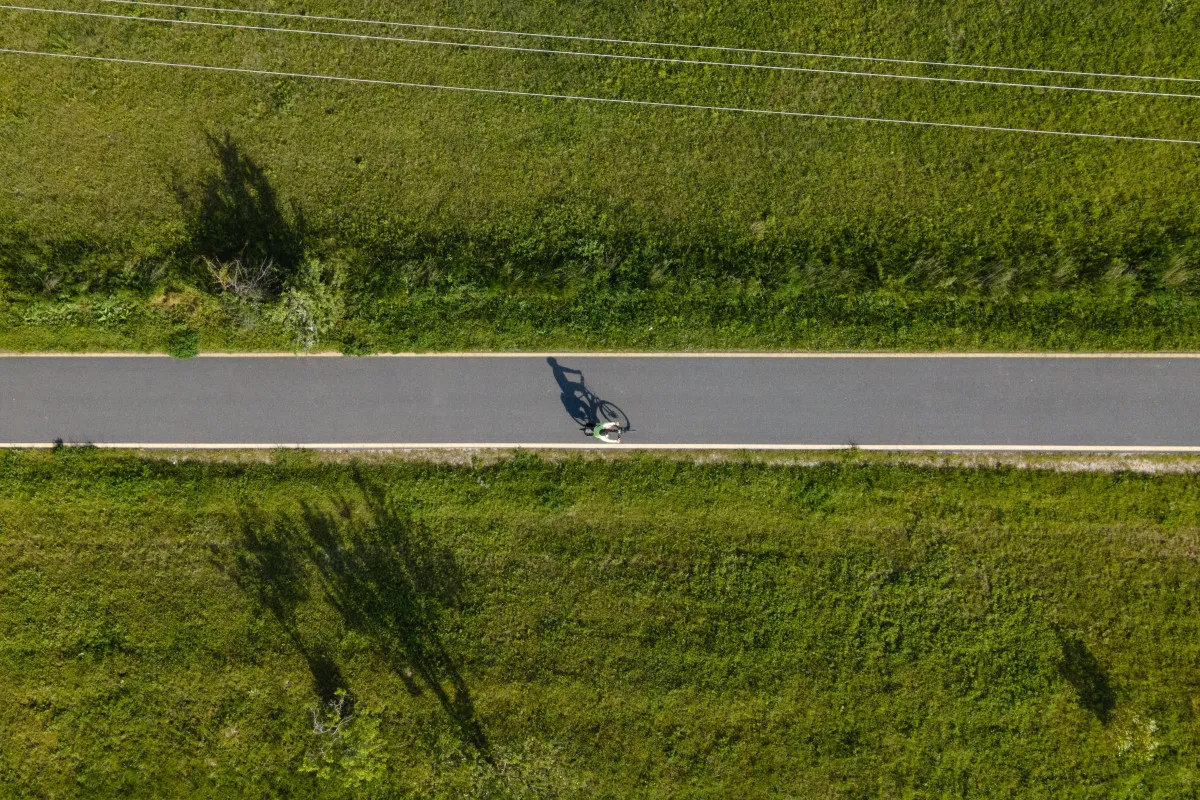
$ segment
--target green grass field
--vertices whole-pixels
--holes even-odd
[[[1200,572],[1197,567],[1200,491],[1194,476],[920,467],[845,459],[810,467],[640,459],[542,461],[528,455],[472,466],[378,459],[322,462],[310,456],[280,455],[270,461],[148,459],[85,451],[0,454],[0,782],[7,797],[696,797],[1194,797],[1200,786]],[[330,705],[343,698],[341,728]]]
[[[1200,146],[1136,143],[583,104],[0,55],[0,346],[18,349],[160,348],[182,327],[199,332],[201,348],[275,348],[289,344],[282,312],[230,306],[195,258],[271,255],[287,274],[306,251],[335,266],[342,298],[321,346],[373,349],[469,347],[797,347],[1194,348],[1200,346],[1196,269],[1200,264]],[[1,11],[0,47],[634,99],[1197,139],[1197,101],[584,59]],[[320,3],[307,13],[834,53],[1200,78],[1200,9],[1182,0],[1042,3],[685,3],[407,5]],[[1045,76],[670,50],[668,55],[1194,93],[1198,84]],[[86,2],[72,9],[303,27],[301,23]],[[221,174],[212,143],[228,134],[232,157]],[[412,36],[413,31],[329,24],[326,29]],[[463,42],[513,43],[493,37],[445,33]]]

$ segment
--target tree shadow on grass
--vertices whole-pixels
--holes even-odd
[[[470,691],[439,633],[445,614],[459,605],[464,580],[451,551],[434,543],[425,531],[379,487],[359,480],[367,512],[357,511],[345,498],[327,509],[304,503],[296,515],[269,517],[257,511],[242,513],[240,540],[224,569],[265,610],[277,620],[308,663],[318,693],[326,700],[346,683],[329,650],[302,629],[296,609],[319,593],[331,606],[343,626],[366,637],[414,695],[432,693],[466,744],[489,759],[489,744],[475,710]]]
[[[274,263],[281,281],[293,272],[303,256],[306,225],[302,213],[295,207],[284,210],[263,168],[236,143],[230,133],[226,132],[221,136],[208,135],[207,143],[217,167],[204,172],[194,186],[187,186],[178,175],[171,176],[172,189],[184,212],[187,240],[185,251],[194,258],[205,257],[223,262],[239,259],[248,264],[256,265],[269,261]]]
[[[1093,714],[1103,723],[1107,723],[1111,718],[1116,705],[1116,695],[1105,670],[1084,642],[1077,637],[1059,631],[1058,635],[1062,651],[1062,660],[1060,664],[1060,673],[1077,692],[1080,706]]]
[[[313,679],[316,691],[322,702],[331,702],[338,691],[349,688],[335,660],[319,637],[303,635],[297,613],[298,606],[310,597],[304,555],[291,544],[297,540],[295,527],[287,520],[273,522],[255,511],[243,513],[240,540],[230,563],[222,565],[237,584],[276,620],[306,662]]]

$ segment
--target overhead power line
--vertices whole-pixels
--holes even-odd
[[[1019,128],[943,122],[938,122],[766,109],[676,103],[656,101],[571,95],[419,83],[367,78],[170,62],[0,48],[0,53],[99,62],[155,66],[206,71],[318,80],[349,83],[426,89],[503,96],[649,107],[801,118],[896,124],[901,125],[1095,139],[1156,143],[1200,145],[1200,140]]]
[[[858,77],[1001,87],[1029,88],[1059,91],[1189,99],[1200,99],[1200,95],[1194,94],[1122,89],[1083,87],[929,76],[908,75],[792,66],[768,65],[605,53],[431,40],[316,30],[139,16],[0,4],[0,9],[144,22],[241,30],[298,34],[411,44],[419,44],[473,49],[570,56],[694,66],[726,67],[787,72],[811,73]]]
[[[832,59],[951,68],[987,70],[1119,79],[1200,83],[1200,78],[1138,75],[1117,73],[946,62],[751,48],[650,41],[464,27],[278,12],[249,9],[215,7],[156,2],[145,0],[101,0],[105,2],[221,13],[230,13],[410,28],[503,36],[538,38],[650,47],[661,47],[795,57]]]

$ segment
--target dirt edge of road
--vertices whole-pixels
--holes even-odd
[[[760,464],[784,467],[828,465],[899,465],[946,469],[976,469],[1009,468],[1063,472],[1128,472],[1146,474],[1200,474],[1200,454],[1165,454],[988,452],[984,453],[936,452],[899,453],[850,449],[835,451],[804,451],[668,450],[642,451],[630,449],[560,450],[533,447],[516,449],[484,448],[345,449],[240,449],[218,450],[181,449],[113,450],[71,446],[72,451],[88,450],[101,458],[120,458],[132,455],[149,460],[175,463],[203,461],[219,463],[385,463],[391,461],[415,461],[438,464],[484,467],[520,454],[550,463],[571,460],[624,459],[672,460],[700,464]]]

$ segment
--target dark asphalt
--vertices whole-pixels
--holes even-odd
[[[0,357],[0,443],[92,442],[97,444],[328,445],[479,444],[600,445],[582,434],[580,424],[593,415],[626,415],[634,430],[626,436],[627,445],[817,445],[1006,447],[1187,448],[1200,446],[1200,358],[852,357],[666,357],[560,356],[557,369],[544,357],[461,357],[291,358],[199,358],[181,362],[166,358]]]

